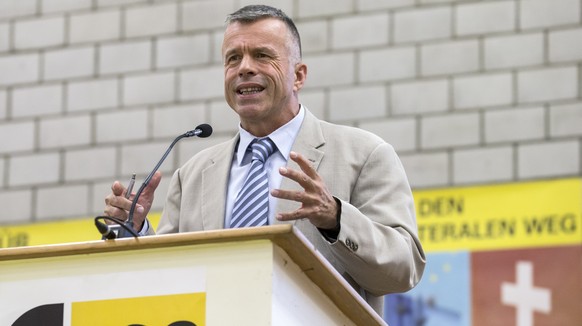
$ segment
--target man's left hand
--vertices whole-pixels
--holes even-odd
[[[303,187],[304,191],[294,191],[278,189],[271,190],[271,195],[278,198],[296,201],[301,203],[301,207],[293,212],[278,214],[276,219],[283,221],[302,219],[308,219],[317,228],[330,230],[337,227],[337,214],[338,208],[335,200],[328,190],[323,180],[310,163],[304,156],[295,152],[290,152],[290,158],[298,164],[302,171],[298,171],[287,167],[281,167],[279,171],[281,175],[293,180]]]

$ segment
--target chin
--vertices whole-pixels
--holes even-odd
[[[235,110],[239,116],[247,118],[251,118],[260,116],[261,115],[266,111],[263,106],[253,105],[245,105],[243,106],[238,106]]]

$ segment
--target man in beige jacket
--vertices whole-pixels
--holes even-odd
[[[299,101],[298,94],[307,77],[307,67],[301,60],[300,37],[292,20],[279,10],[266,6],[246,6],[228,17],[222,50],[225,70],[225,99],[240,118],[239,132],[232,140],[201,151],[175,172],[170,185],[158,233],[201,231],[230,227],[234,203],[251,165],[247,147],[257,139],[270,138],[277,148],[265,163],[270,191],[266,224],[293,223],[377,312],[381,313],[384,294],[410,290],[420,279],[424,269],[425,257],[418,239],[413,200],[404,170],[393,148],[377,136],[359,129],[331,124],[317,119]],[[162,174],[157,173],[140,197],[134,220],[134,227],[144,233],[153,234],[146,217]],[[124,198],[125,188],[116,181],[106,201],[105,214],[125,219],[132,200]]]

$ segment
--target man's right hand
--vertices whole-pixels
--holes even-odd
[[[112,192],[105,199],[105,205],[104,214],[107,216],[114,217],[125,221],[128,217],[129,212],[135,193],[132,193],[129,198],[125,198],[126,190],[127,190],[119,181],[115,181],[112,185]],[[157,171],[153,176],[149,183],[143,191],[138,200],[133,217],[133,224],[134,230],[140,231],[143,225],[143,223],[152,205],[154,197],[154,193],[160,182],[161,178],[161,172]]]

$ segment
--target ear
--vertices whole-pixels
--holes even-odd
[[[302,88],[305,82],[307,75],[307,68],[306,64],[300,62],[296,64],[295,69],[295,74],[294,91],[297,92]]]

